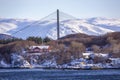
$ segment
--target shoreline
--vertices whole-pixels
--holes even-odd
[[[21,67],[3,67],[5,68],[1,67],[0,66],[0,70],[3,69],[31,69],[29,70],[33,69],[37,69],[50,70],[110,70],[115,69],[119,70],[120,68],[93,68],[95,69],[87,68],[59,68],[47,67],[41,68],[37,67],[33,68],[26,67],[22,68],[23,67],[19,68]]]

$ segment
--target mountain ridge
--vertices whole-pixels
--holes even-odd
[[[11,34],[11,36],[15,36],[16,37],[25,39],[30,36],[35,36],[44,38],[45,37],[49,37],[55,40],[56,38],[57,40],[56,20],[47,20],[43,21],[37,20],[18,19],[6,19],[0,18],[0,33],[3,34]],[[71,34],[82,33],[90,35],[101,35],[111,32],[116,32],[120,31],[120,19],[104,18],[97,17],[95,18],[79,19],[75,19],[60,21],[60,37],[61,37]]]
[[[14,38],[10,35],[6,34],[0,34],[0,40],[5,40]]]

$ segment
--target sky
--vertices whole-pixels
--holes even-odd
[[[99,17],[116,18],[120,18],[120,0],[0,0],[0,17],[3,18],[15,18],[32,19],[40,19],[45,16],[46,16],[55,11],[58,9],[63,12],[67,13],[78,18],[84,18]]]

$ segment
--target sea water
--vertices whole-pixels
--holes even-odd
[[[115,69],[99,70],[49,70],[41,69],[43,70],[39,69],[0,69],[0,80],[120,80],[120,69]]]

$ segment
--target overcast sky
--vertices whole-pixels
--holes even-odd
[[[116,18],[120,18],[120,0],[0,0],[0,17],[5,18],[23,18],[36,19],[40,19],[45,16],[55,11],[57,10],[55,9],[58,9],[63,12],[68,13],[73,16],[77,17],[78,18],[84,18],[97,17],[101,17]]]

